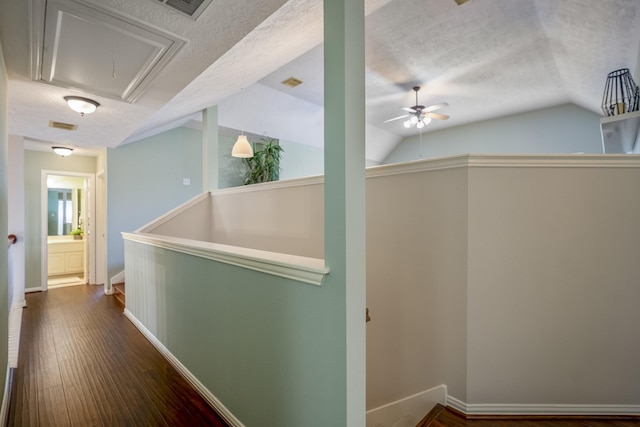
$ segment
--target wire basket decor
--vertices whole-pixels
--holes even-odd
[[[609,73],[607,77],[602,103],[602,110],[606,116],[612,116],[640,110],[640,89],[635,83],[628,68],[624,68]]]

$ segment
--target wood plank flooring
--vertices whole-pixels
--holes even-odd
[[[628,419],[618,418],[604,419],[582,418],[560,419],[545,418],[519,419],[480,419],[468,420],[448,408],[438,404],[416,427],[635,427],[640,426],[640,419]]]
[[[27,306],[23,311],[23,315],[18,367],[15,371],[8,426],[228,426],[181,376],[122,314],[123,306],[112,296],[105,296],[100,286],[80,285],[27,294]]]

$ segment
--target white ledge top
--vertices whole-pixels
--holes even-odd
[[[312,258],[265,251],[254,249],[166,236],[143,233],[129,233],[123,232],[122,235],[124,239],[212,260],[306,283],[321,286],[325,275],[329,274],[329,268],[325,266],[323,259]]]

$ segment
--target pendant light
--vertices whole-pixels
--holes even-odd
[[[238,136],[238,137],[232,148],[232,157],[243,158],[251,158],[254,154],[251,145],[248,141],[246,135],[242,134]]]
[[[248,141],[246,135],[243,133],[240,134],[234,144],[232,150],[232,157],[243,158],[250,158],[254,156],[253,150],[251,145]],[[243,95],[241,89],[241,110],[243,110]]]
[[[609,73],[607,77],[602,103],[602,109],[606,116],[612,116],[640,110],[640,89],[635,83],[628,68],[624,68]]]

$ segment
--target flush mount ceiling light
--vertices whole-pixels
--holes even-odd
[[[65,157],[71,155],[73,151],[73,149],[71,148],[59,146],[53,146],[52,148],[54,152],[62,157]]]
[[[100,104],[93,100],[88,98],[76,96],[65,96],[64,98],[68,105],[71,109],[77,112],[82,116],[86,114],[90,114],[94,112]]]
[[[248,141],[246,135],[242,134],[238,136],[238,137],[232,149],[232,157],[243,158],[251,158],[254,154],[251,145]]]

